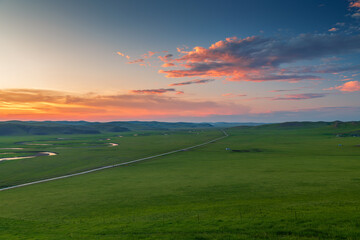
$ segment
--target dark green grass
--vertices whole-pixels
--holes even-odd
[[[218,142],[196,149],[140,163],[67,179],[6,191],[0,193],[0,239],[187,239],[356,239],[360,239],[360,146],[360,138],[351,137],[343,138],[335,138],[336,131],[328,128],[291,130],[282,131],[271,129],[229,129],[230,137]],[[226,147],[242,150],[251,149],[259,149],[262,151],[238,152],[225,151]]]

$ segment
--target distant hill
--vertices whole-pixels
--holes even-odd
[[[258,126],[258,128],[262,128],[281,129],[294,129],[299,128],[297,129],[306,128],[316,128],[325,127],[342,130],[357,128],[360,128],[360,121],[342,122],[343,121],[325,122],[321,121],[317,122],[313,122],[305,121],[303,122],[288,122],[272,124],[268,124],[260,126]]]
[[[258,128],[265,129],[275,129],[280,130],[293,129],[312,128],[316,128],[329,126],[333,124],[333,122],[321,122],[323,121],[315,122],[311,122],[306,121],[302,122],[286,122],[282,123],[268,124],[260,126],[258,126]]]
[[[246,128],[254,128],[260,130],[284,130],[317,129],[323,129],[339,136],[356,136],[360,135],[360,121],[344,122],[339,121],[329,122],[288,122],[271,124],[257,123],[229,123],[225,122],[207,123],[169,122],[145,121],[127,121],[105,122],[68,121],[45,121],[41,122],[37,121],[6,121],[4,122],[0,122],[0,136],[40,135],[71,134],[92,134],[125,132],[130,131],[157,130],[193,129],[200,128],[212,128],[216,127],[221,128],[235,127]]]
[[[244,126],[257,126],[267,124],[265,123],[246,122],[210,122],[209,124],[213,125],[215,127],[225,128],[229,127]]]
[[[340,121],[328,122],[310,122],[307,121],[303,122],[288,122],[272,124],[268,124],[256,126],[239,126],[239,128],[250,128],[260,130],[302,130],[321,131],[327,134],[334,134],[340,137],[350,137],[348,136],[359,137],[360,135],[360,121],[356,121],[344,122]]]
[[[4,122],[0,122],[0,136],[32,135],[43,135],[66,134],[97,134],[109,132],[121,132],[141,130],[160,130],[183,129],[206,128],[214,127],[210,124],[204,123],[187,123],[183,122],[173,123],[152,121],[152,122],[133,121],[123,122],[108,122],[104,123],[98,122],[74,121],[46,121],[42,122],[32,121],[8,121]]]

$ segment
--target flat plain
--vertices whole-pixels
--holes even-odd
[[[360,239],[360,138],[356,137],[360,128],[360,123],[323,124],[307,123],[280,124],[251,127],[238,127],[226,129],[229,137],[202,147],[134,164],[61,180],[0,192],[0,239],[198,239]],[[0,162],[0,179],[2,187],[88,169],[99,166],[126,161],[186,147],[221,136],[222,132],[215,130],[165,132],[155,131],[135,137],[131,131],[122,137],[104,136],[82,135],[71,136],[74,140],[66,142],[67,147],[72,144],[72,148],[57,149],[58,145],[34,145],[39,148],[57,152],[58,156],[45,156],[29,159]],[[1,138],[1,146],[16,147],[8,143],[29,141],[50,144],[49,136]],[[104,142],[119,143],[117,147],[78,147],[84,145],[98,146],[100,138],[111,138]]]

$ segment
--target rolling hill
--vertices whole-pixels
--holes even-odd
[[[12,136],[35,135],[73,134],[90,134],[111,133],[132,131],[155,130],[191,129],[196,128],[212,128],[212,124],[202,123],[189,123],[181,122],[173,123],[152,121],[152,122],[139,121],[119,122],[107,122],[103,123],[101,122],[71,121],[46,121],[42,122],[30,121],[29,122],[23,121],[7,121],[5,122],[0,122],[0,136]]]

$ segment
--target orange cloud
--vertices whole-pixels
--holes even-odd
[[[134,119],[158,119],[172,117],[201,116],[207,116],[217,114],[229,115],[232,114],[242,114],[250,112],[249,108],[242,105],[230,103],[223,103],[208,101],[193,101],[159,95],[138,94],[133,95],[129,94],[101,95],[92,93],[84,94],[72,94],[64,92],[46,90],[28,89],[4,89],[0,91],[0,120],[91,120],[104,121]],[[175,91],[174,93],[180,94],[183,92]]]
[[[334,28],[331,28],[327,31],[331,32],[334,32],[340,30],[338,28],[332,27]]]
[[[118,51],[117,54],[121,56],[126,56],[124,54]]]
[[[353,8],[353,10],[351,15],[354,19],[355,18],[359,19],[360,17],[360,0],[356,0],[358,1],[351,1],[349,7],[352,8]]]
[[[137,60],[129,61],[128,64],[141,63],[142,63],[146,60],[142,59],[135,59]]]
[[[143,58],[145,59],[150,58],[154,55],[158,53],[158,52],[147,51],[149,52],[147,53],[142,55],[142,59]]]
[[[161,66],[164,67],[171,67],[176,65],[173,63],[165,63]]]
[[[356,2],[352,2],[350,3],[350,7],[355,7],[360,8],[360,1],[354,1]]]
[[[168,67],[175,66],[174,62],[173,64],[173,58],[172,60],[173,55],[172,54],[168,54],[164,56],[158,56],[159,59],[163,62],[165,63],[161,66],[164,67]]]
[[[125,57],[129,60],[130,58],[130,56],[124,54],[124,53],[117,51],[119,52],[115,52],[119,55]]]
[[[324,90],[339,90],[345,92],[351,92],[360,91],[360,81],[351,81],[344,83],[345,84],[339,86],[326,89]]]

